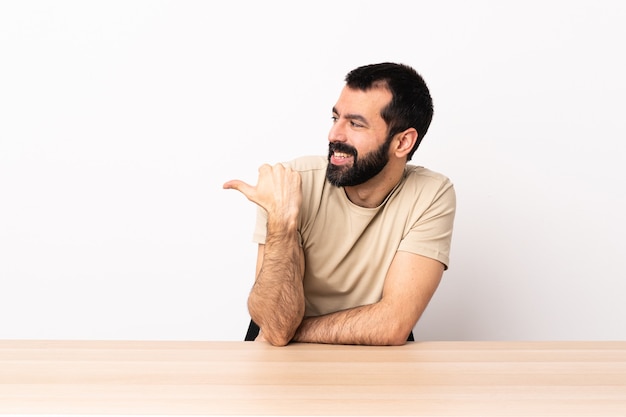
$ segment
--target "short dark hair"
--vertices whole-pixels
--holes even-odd
[[[346,85],[350,88],[366,91],[372,88],[385,87],[392,93],[392,101],[381,112],[381,116],[388,125],[388,137],[392,138],[396,134],[412,127],[418,132],[418,137],[414,146],[407,156],[407,160],[411,159],[429,128],[433,114],[433,105],[429,90],[423,78],[410,66],[403,64],[384,62],[386,63],[372,64],[359,67],[349,72],[345,78]]]

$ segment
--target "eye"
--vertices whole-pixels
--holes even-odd
[[[339,118],[335,115],[331,116],[331,119],[333,123],[336,123],[338,119]]]
[[[364,127],[363,125],[354,121],[351,121],[350,123],[353,127],[360,128]]]

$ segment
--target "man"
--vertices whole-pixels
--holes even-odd
[[[412,339],[412,330],[434,293],[448,264],[456,202],[454,187],[447,177],[424,168],[407,164],[426,133],[432,118],[433,108],[429,90],[420,75],[412,68],[402,64],[382,63],[359,67],[347,74],[346,83],[332,111],[333,124],[329,133],[328,157],[302,157],[285,164],[261,165],[256,187],[236,179],[226,182],[224,188],[238,190],[260,207],[254,238],[259,243],[255,282],[248,297],[248,307],[252,320],[261,328],[257,339],[282,347],[290,342],[379,345],[401,345]]]

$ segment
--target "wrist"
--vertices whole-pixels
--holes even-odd
[[[272,216],[268,217],[267,224],[267,231],[268,235],[270,234],[287,235],[298,232],[298,226],[297,217],[289,217],[281,218],[278,216]]]

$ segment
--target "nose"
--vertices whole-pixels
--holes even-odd
[[[329,142],[346,142],[347,138],[345,132],[345,123],[342,122],[340,118],[333,121],[333,125],[330,129],[328,137]]]

